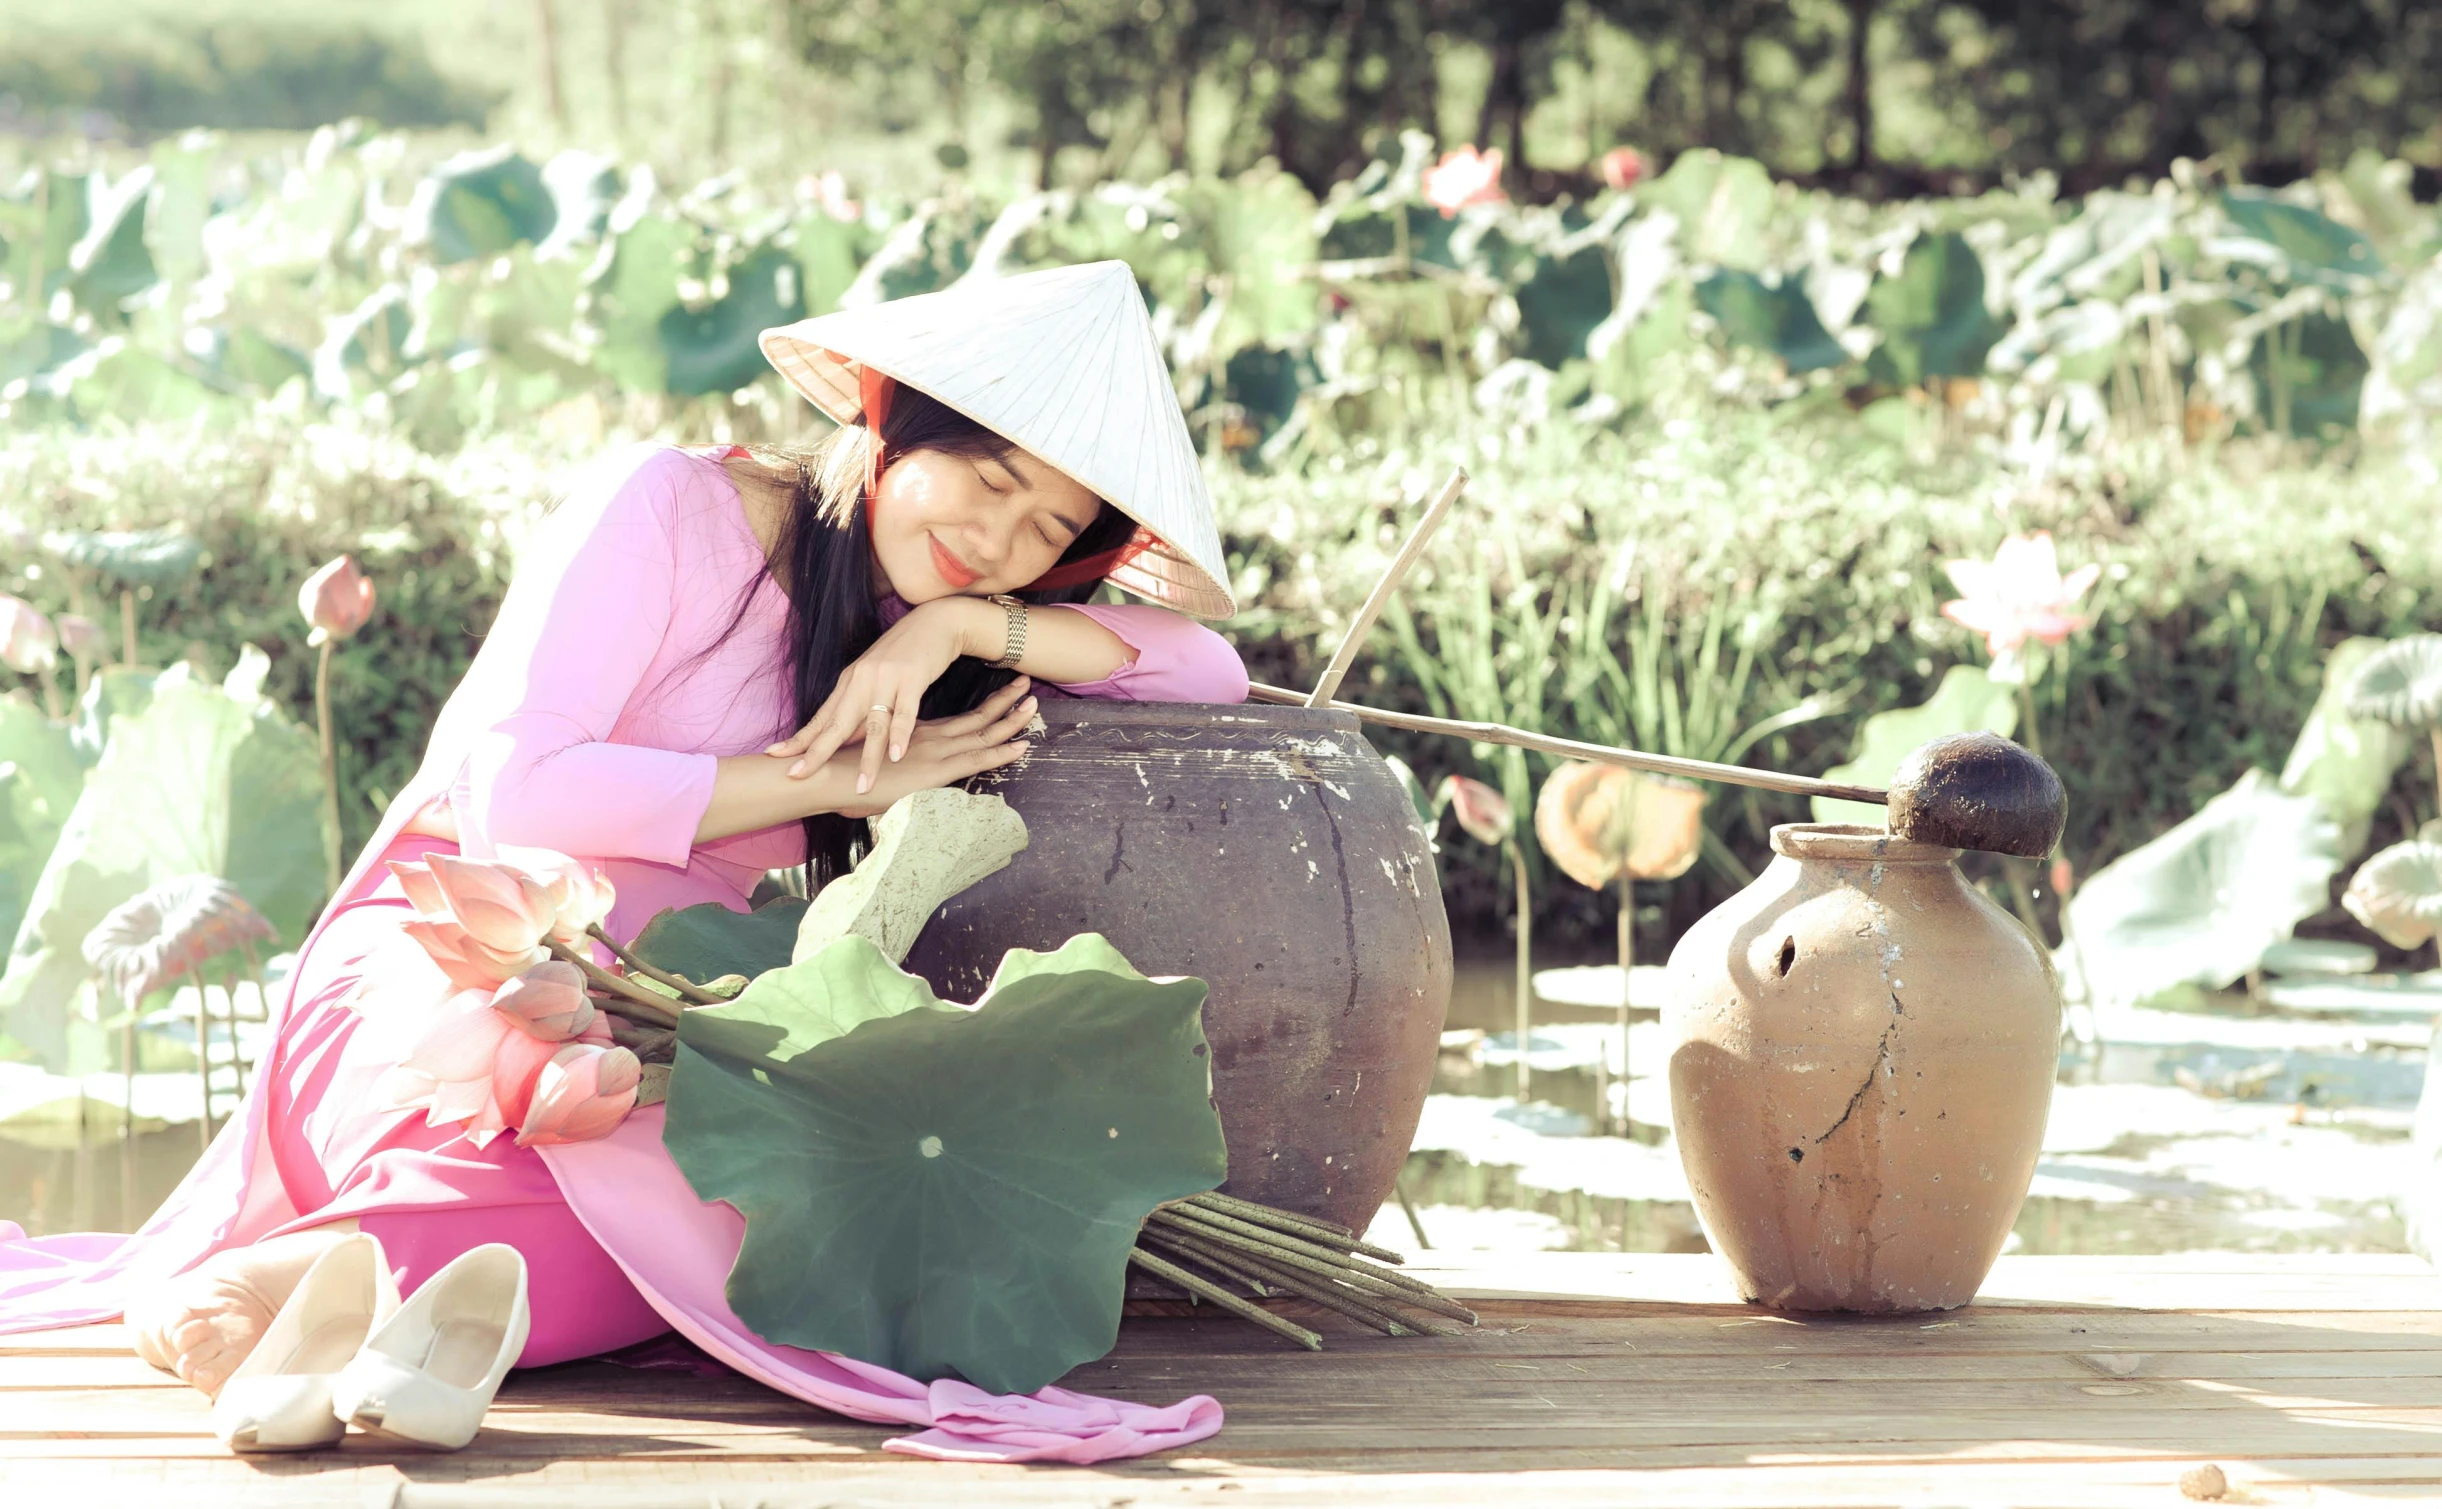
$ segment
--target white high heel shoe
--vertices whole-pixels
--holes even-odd
[[[515,1247],[488,1243],[464,1253],[426,1281],[377,1329],[331,1383],[332,1401],[337,1417],[373,1433],[440,1449],[461,1449],[474,1438],[501,1382],[522,1351],[530,1329],[526,1263]]]
[[[332,1404],[332,1379],[356,1354],[370,1333],[399,1307],[399,1293],[379,1243],[369,1232],[349,1234],[314,1260],[257,1345],[233,1373],[215,1400],[212,1416],[215,1433],[225,1445],[238,1452],[300,1451],[330,1445],[342,1437],[345,1429]]]

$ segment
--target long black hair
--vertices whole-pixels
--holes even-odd
[[[869,534],[864,480],[871,435],[864,427],[849,426],[834,432],[795,460],[793,492],[772,552],[770,572],[785,589],[789,604],[784,636],[787,671],[793,683],[797,727],[802,727],[829,698],[844,670],[866,651],[883,632]],[[916,389],[900,387],[881,427],[887,467],[920,450],[962,458],[1003,460],[1020,450],[1013,442]],[[866,840],[865,823],[836,814],[819,814],[805,819],[809,891],[852,867]],[[935,719],[970,711],[1015,675],[963,656],[934,683],[920,703],[920,717]],[[1059,558],[1065,564],[1124,546],[1138,528],[1134,520],[1107,502]],[[1024,600],[1047,605],[1082,602],[1100,585],[1090,582],[1068,587],[1014,594]]]

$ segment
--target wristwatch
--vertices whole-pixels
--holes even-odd
[[[1001,606],[1006,613],[1005,644],[1001,657],[989,663],[993,669],[1014,669],[1022,660],[1027,640],[1028,624],[1027,604],[1012,595],[996,594],[985,599]]]

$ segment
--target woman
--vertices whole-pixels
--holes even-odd
[[[312,1259],[351,1229],[376,1234],[408,1293],[450,1259],[485,1241],[516,1245],[533,1273],[528,1367],[593,1355],[678,1329],[766,1382],[854,1414],[940,1424],[900,1379],[820,1354],[763,1345],[729,1315],[719,1287],[738,1237],[735,1213],[696,1201],[659,1147],[659,1110],[639,1110],[605,1144],[545,1149],[472,1141],[376,1094],[404,1041],[357,1009],[369,962],[414,914],[386,862],[525,844],[595,861],[617,887],[612,933],[630,939],[660,910],[712,901],[736,909],[768,870],[805,863],[818,884],[851,864],[863,819],[910,792],[963,780],[1020,759],[1039,684],[1082,697],[1242,701],[1246,674],[1225,641],[1163,607],[1080,604],[1102,580],[1216,618],[1232,610],[1208,500],[1135,283],[1123,263],[1102,263],[986,284],[765,332],[764,350],[790,382],[844,425],[800,465],[746,454],[659,449],[601,469],[574,491],[528,550],[485,645],[438,719],[427,757],[299,956],[273,1052],[206,1159],[135,1239],[76,1237],[0,1245],[0,1331],[97,1319],[123,1310],[146,1358],[211,1394],[247,1354]]]

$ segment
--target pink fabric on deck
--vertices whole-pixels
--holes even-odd
[[[454,814],[465,852],[483,857],[501,843],[548,847],[601,864],[619,891],[609,930],[631,938],[661,909],[713,902],[739,910],[763,871],[803,860],[795,824],[693,845],[719,757],[753,753],[792,726],[779,640],[786,613],[726,472],[709,456],[660,448],[624,456],[588,476],[532,540],[486,643],[438,718],[425,759],[299,955],[269,1057],[205,1157],[135,1237],[82,1234],[31,1240],[0,1222],[0,1333],[111,1319],[133,1294],[228,1248],[351,1215],[390,1244],[410,1287],[468,1245],[505,1239],[525,1251],[535,1272],[529,1365],[614,1349],[670,1326],[768,1385],[856,1418],[926,1427],[892,1449],[972,1459],[1094,1461],[1181,1445],[1219,1429],[1220,1406],[1201,1396],[1163,1410],[1047,1389],[1024,1399],[996,1399],[956,1383],[925,1384],[840,1357],[763,1344],[730,1315],[721,1296],[743,1223],[729,1207],[698,1202],[659,1144],[659,1112],[639,1113],[608,1142],[536,1151],[499,1138],[483,1149],[411,1112],[379,1111],[372,1085],[411,1048],[421,1023],[388,1019],[379,990],[358,998],[357,982],[382,973],[384,950],[415,947],[397,927],[411,912],[380,862],[451,846],[399,834],[407,820],[437,802]],[[1245,670],[1220,636],[1159,609],[1083,607],[1137,650],[1128,666],[1071,694],[1149,700],[1243,700]]]

